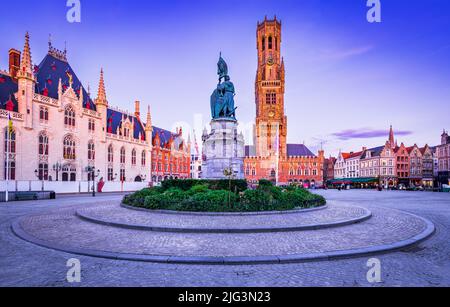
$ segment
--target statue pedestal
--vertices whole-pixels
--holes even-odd
[[[205,131],[202,138],[203,142],[203,153],[202,174],[202,178],[207,179],[228,179],[228,177],[224,175],[224,170],[232,168],[235,179],[244,179],[244,156],[245,158],[244,144],[245,144],[243,135],[237,131],[238,123],[237,121],[229,118],[215,119],[211,122],[211,133],[209,134]]]

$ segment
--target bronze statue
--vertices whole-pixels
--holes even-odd
[[[220,54],[218,65],[218,69],[219,83],[216,89],[213,93],[211,97],[211,110],[212,118],[215,119],[223,118],[236,120],[236,110],[234,102],[235,90],[234,84],[229,80],[231,80],[228,74],[228,67],[226,63]],[[226,80],[222,84],[222,79]]]

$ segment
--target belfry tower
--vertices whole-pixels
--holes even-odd
[[[255,85],[256,109],[256,124],[254,130],[254,144],[256,148],[256,156],[261,157],[275,157],[277,154],[279,158],[284,159],[287,155],[286,149],[287,129],[287,118],[284,111],[285,75],[284,59],[281,56],[281,44],[282,40],[281,31],[281,22],[275,18],[271,20],[266,19],[261,23],[258,22],[257,29],[257,39],[258,65]]]

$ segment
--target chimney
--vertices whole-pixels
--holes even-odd
[[[140,118],[140,101],[135,101],[135,116],[138,118]]]
[[[9,70],[10,76],[14,79],[16,79],[17,72],[19,71],[20,67],[21,56],[21,52],[15,49],[10,49],[9,52]]]

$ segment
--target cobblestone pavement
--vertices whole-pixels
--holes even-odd
[[[156,264],[150,263],[123,261],[77,256],[40,247],[17,238],[10,230],[10,223],[18,217],[31,214],[39,214],[55,208],[83,208],[91,204],[92,198],[84,197],[66,197],[53,201],[35,203],[31,202],[0,204],[0,286],[7,286],[373,286],[366,281],[367,258],[293,264],[255,265],[237,266]],[[394,208],[410,212],[424,217],[432,221],[436,227],[436,234],[420,245],[398,252],[377,256],[381,260],[383,282],[375,286],[450,286],[450,194],[437,194],[420,192],[318,191],[331,201],[338,203],[367,207],[373,212],[385,208]],[[74,257],[79,258],[82,266],[82,283],[73,285],[65,281],[67,271],[66,264],[67,260]],[[106,203],[119,200],[121,196],[103,195],[96,199],[97,203]]]
[[[165,233],[108,227],[81,220],[75,216],[73,210],[65,210],[61,213],[32,216],[25,219],[21,222],[21,228],[27,233],[43,241],[56,243],[64,246],[111,252],[152,255],[195,256],[223,256],[227,257],[238,256],[268,256],[309,254],[369,247],[390,244],[409,239],[425,230],[426,225],[422,220],[411,215],[389,209],[374,209],[372,218],[364,223],[342,227],[307,231],[267,233],[232,234],[221,234],[207,233],[203,234],[187,233]],[[334,209],[326,209],[310,213],[316,216],[327,215],[327,211]],[[351,210],[350,206],[344,209]]]
[[[111,205],[78,210],[79,213],[92,218],[120,224],[130,224],[157,227],[172,227],[192,229],[215,229],[219,228],[226,229],[236,229],[286,227],[294,227],[302,225],[333,223],[360,218],[368,214],[367,209],[353,206],[331,206],[328,208],[316,211],[300,212],[288,214],[258,215],[247,215],[219,216],[179,215],[132,210],[120,207],[119,204],[109,204]]]

